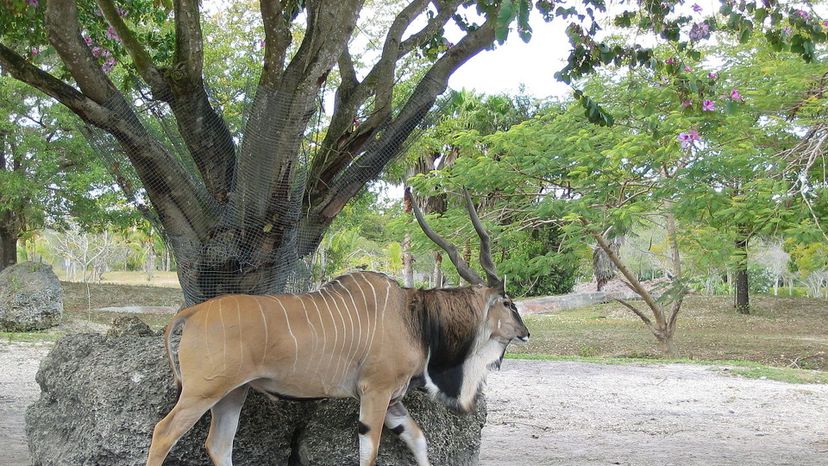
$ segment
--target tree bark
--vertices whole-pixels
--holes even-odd
[[[735,307],[736,311],[741,314],[750,314],[749,295],[749,286],[747,253],[748,239],[740,239],[735,242],[736,250],[736,260],[735,277]]]
[[[0,226],[0,271],[7,267],[17,263],[17,243],[19,235],[19,232],[11,231],[4,227]]]
[[[411,237],[410,233],[405,233],[403,241],[401,245],[402,249],[403,277],[404,286],[408,288],[414,288],[414,266],[413,268],[414,259],[411,250]]]
[[[442,254],[438,251],[433,251],[434,259],[434,270],[433,272],[434,288],[441,288],[443,285],[442,260]]]

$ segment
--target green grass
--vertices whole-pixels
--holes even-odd
[[[21,342],[23,343],[46,342],[53,342],[60,338],[64,333],[59,331],[49,330],[50,331],[32,332],[0,332],[0,341],[5,341],[9,343]]]
[[[690,296],[686,300],[679,317],[674,342],[678,357],[690,360],[718,361],[739,360],[751,361],[768,366],[823,370],[828,369],[828,301],[802,298],[776,298],[764,296],[752,298],[752,315],[737,314],[732,308],[732,300],[727,297]],[[550,314],[524,316],[532,336],[528,345],[516,345],[510,350],[516,353],[529,353],[571,357],[629,358],[662,359],[654,337],[640,320],[620,304],[605,304]]]

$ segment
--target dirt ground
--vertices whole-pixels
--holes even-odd
[[[765,380],[754,380],[731,377],[720,369],[694,365],[608,365],[568,362],[506,360],[501,371],[491,374],[488,387],[489,417],[483,435],[482,466],[509,465],[608,464],[638,465],[701,464],[775,464],[808,465],[825,464],[828,457],[828,385],[797,385]],[[39,361],[49,350],[46,344],[0,342],[0,446],[0,465],[29,464],[23,421],[25,407],[40,394],[34,379]]]

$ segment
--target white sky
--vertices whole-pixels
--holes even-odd
[[[569,53],[570,46],[564,31],[565,26],[559,21],[548,25],[536,13],[530,23],[533,29],[533,36],[528,44],[523,42],[513,30],[505,44],[490,51],[483,51],[463,65],[450,79],[449,84],[453,89],[467,88],[490,94],[506,93],[516,94],[521,84],[525,85],[527,94],[540,98],[551,96],[563,97],[571,93],[570,87],[554,79],[554,73],[564,67]]]

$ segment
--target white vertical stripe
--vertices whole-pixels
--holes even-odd
[[[298,361],[298,349],[299,347],[297,339],[292,331],[290,324],[290,320],[286,309],[279,299],[273,296],[268,296],[272,299],[277,302],[282,309],[284,313],[286,321],[286,325],[288,329],[289,333],[292,338],[294,342],[295,348],[294,357],[293,372],[297,371],[296,370],[296,366]]]
[[[313,336],[313,354],[319,354],[318,349],[318,335],[315,327],[312,322],[308,313],[303,299],[301,294],[296,294],[298,295],[294,295],[300,302],[302,306],[307,322]]]
[[[331,352],[330,350],[329,366],[333,363],[333,359],[336,348],[338,341],[338,329],[334,317],[333,313],[324,294],[323,295],[324,288],[317,291],[320,295],[325,303],[326,309],[328,310],[331,317],[332,324],[335,334],[335,340]],[[327,369],[331,369],[330,367]]]
[[[357,305],[350,290],[341,282],[337,279],[337,283],[347,292],[354,307],[354,313],[357,318],[357,326],[356,328],[359,332],[355,347],[353,353],[349,359],[349,364],[354,361],[358,359],[359,353],[362,346],[362,328],[361,323],[360,310]],[[348,308],[346,303],[346,309],[348,309],[350,314],[350,308]],[[354,281],[353,277],[349,276],[353,282]],[[366,337],[366,343],[367,341],[367,335]]]
[[[324,287],[319,291],[323,291],[329,296],[335,307],[342,323],[343,340],[341,348],[339,354],[337,355],[341,361],[342,354],[344,351],[346,336],[346,330],[344,318],[335,298],[331,292],[327,288],[329,287]],[[337,363],[334,369],[333,375],[334,381],[338,381],[339,363]],[[332,351],[332,359],[334,355]],[[335,330],[337,327],[335,325]],[[330,360],[333,362],[333,359]]]
[[[260,298],[256,297],[255,300],[259,308],[263,323],[264,333],[265,334],[264,339],[264,346],[262,358],[261,363],[263,364],[265,361],[268,349],[269,343],[269,333],[267,319],[264,313],[261,303]]]
[[[322,332],[323,342],[323,347],[318,359],[316,367],[316,371],[317,373],[327,347],[327,338],[323,319],[318,305],[314,296],[310,296],[311,301],[316,309],[320,324]]]
[[[354,343],[354,334],[355,336],[353,321],[350,310],[348,308],[344,298],[339,292],[334,292],[333,286],[331,286],[331,295],[335,294],[342,302],[351,325],[351,333],[350,338],[346,338],[349,346],[347,352],[344,352],[345,341],[343,344],[343,353],[340,357],[340,361],[342,365],[341,375],[344,376],[346,373],[347,366],[350,361]],[[343,333],[345,334],[346,329],[344,319],[343,317]],[[337,368],[336,374],[339,374],[339,369]],[[339,309],[338,304],[334,301],[337,306],[338,311]]]
[[[373,327],[371,327],[371,322],[369,318],[367,298],[362,288],[356,280],[354,281],[359,288],[364,300],[366,313],[366,318],[368,326],[368,331],[370,334],[370,338],[365,354],[364,358],[369,356],[374,340],[376,331],[377,323],[378,304],[376,298],[376,292],[366,274],[360,274],[361,278],[366,281],[373,291],[374,297],[374,314],[373,312],[374,322]]]

